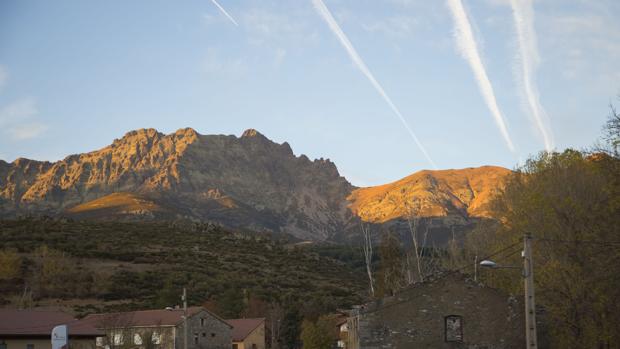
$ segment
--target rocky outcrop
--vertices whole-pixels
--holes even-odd
[[[91,218],[101,217],[180,217],[205,220],[215,220],[232,227],[286,232],[305,239],[323,240],[342,228],[346,219],[346,203],[343,199],[353,188],[338,172],[333,162],[321,159],[312,161],[304,156],[296,157],[287,143],[278,144],[271,141],[255,130],[246,130],[241,137],[218,135],[201,135],[187,127],[167,136],[152,129],[143,129],[130,132],[107,147],[90,153],[69,156],[55,163],[42,162],[20,159],[10,164],[0,164],[0,193],[3,215],[20,214],[77,214]],[[130,193],[131,197],[119,195],[113,193]]]

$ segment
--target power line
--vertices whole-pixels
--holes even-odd
[[[578,243],[591,244],[612,245],[620,244],[620,241],[616,241],[594,240],[566,240],[560,239],[538,238],[533,238],[534,240],[550,242],[569,243]]]
[[[516,242],[488,255],[481,258],[481,260],[487,260],[500,254],[516,246],[522,242],[518,241]],[[448,271],[448,272],[445,276],[447,276],[457,272],[459,272],[471,267],[472,267],[472,263],[466,263],[465,265],[459,268]],[[513,251],[509,256],[513,255],[515,253],[521,249],[516,249],[518,250]],[[502,258],[502,259],[507,257],[506,256]],[[443,278],[443,276],[439,278]]]

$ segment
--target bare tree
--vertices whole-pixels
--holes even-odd
[[[424,282],[423,263],[423,258],[420,243],[420,219],[418,216],[421,209],[421,205],[419,201],[415,201],[410,205],[406,204],[407,212],[406,216],[412,243],[413,252],[415,257],[415,261],[418,274],[418,278],[420,282]],[[428,234],[428,226],[426,226],[422,242],[422,246],[426,245],[426,241]],[[410,281],[413,282],[413,276],[410,270]]]
[[[280,332],[280,326],[281,322],[284,317],[284,310],[280,304],[274,302],[269,304],[267,312],[267,323],[268,329],[266,330],[270,332],[270,349],[276,349],[280,348],[279,342]]]
[[[369,281],[369,285],[371,296],[374,297],[375,293],[374,285],[374,281],[372,273],[372,260],[373,256],[372,239],[370,227],[369,224],[365,226],[363,222],[360,224],[361,228],[364,242],[363,249],[367,273]]]

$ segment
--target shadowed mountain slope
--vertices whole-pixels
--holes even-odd
[[[487,201],[501,185],[501,181],[511,171],[497,167],[484,167],[459,170],[421,171],[393,183],[369,188],[356,188],[340,175],[335,165],[329,160],[320,159],[311,161],[305,155],[295,156],[288,143],[277,144],[251,128],[238,137],[229,135],[201,135],[189,127],[167,135],[150,128],[130,132],[107,147],[88,153],[72,155],[53,163],[19,158],[10,164],[0,160],[0,217],[14,217],[20,215],[60,215],[83,219],[118,220],[186,219],[217,222],[229,228],[287,233],[301,239],[319,241],[328,239],[356,228],[360,220],[380,224],[401,220],[413,211],[417,216],[438,217],[487,217]]]

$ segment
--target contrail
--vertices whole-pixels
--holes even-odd
[[[487,74],[479,52],[477,44],[472,31],[471,25],[464,8],[461,0],[448,0],[448,5],[453,17],[455,28],[454,34],[457,46],[462,56],[469,64],[473,72],[479,87],[481,93],[509,149],[515,153],[515,148],[508,132],[504,118],[498,106],[493,88]]]
[[[542,136],[545,148],[549,152],[553,150],[554,146],[553,135],[549,127],[549,120],[546,112],[540,102],[538,90],[535,81],[535,73],[539,63],[536,35],[534,28],[534,13],[532,4],[530,0],[511,0],[511,4],[519,50],[516,60],[517,67],[521,69],[521,75],[519,79],[522,86],[526,102],[529,107],[537,128]]]
[[[235,26],[238,26],[238,24],[232,16],[215,0],[211,0],[219,9]]]
[[[342,45],[346,50],[353,62],[368,79],[376,90],[383,98],[402,123],[413,139],[417,146],[434,169],[438,169],[436,165],[417,136],[394,103],[370,71],[334,18],[331,13],[322,0],[312,0],[314,6],[318,13],[325,21],[331,30],[337,37]]]

